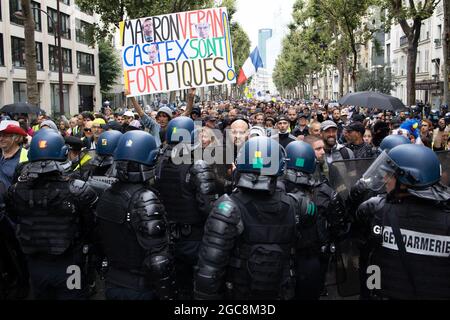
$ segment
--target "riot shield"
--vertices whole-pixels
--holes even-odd
[[[441,183],[446,186],[450,186],[450,150],[446,151],[444,151],[436,152],[437,155],[441,164],[442,172]]]
[[[360,179],[365,172],[370,166],[375,159],[376,158],[369,158],[367,159],[361,159],[343,160],[335,161],[328,165],[329,167],[329,179],[331,186],[342,198],[345,202],[348,199],[351,187]]]
[[[360,253],[358,240],[352,238],[351,231],[348,238],[335,243],[335,252],[332,257],[330,267],[330,274],[335,280],[337,287],[337,293],[342,297],[350,297],[360,294],[360,280],[359,261]],[[350,190],[363,175],[376,158],[369,158],[367,159],[357,159],[336,161],[329,164],[329,180],[332,187],[342,198],[346,203],[349,197]],[[354,214],[350,213],[351,217]]]

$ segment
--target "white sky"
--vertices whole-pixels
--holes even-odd
[[[295,0],[236,0],[237,11],[232,18],[239,23],[246,32],[250,39],[251,43],[250,52],[254,47],[258,45],[258,30],[264,28],[272,28],[272,38],[267,41],[267,63],[269,71],[272,72],[275,64],[275,61],[281,50],[281,43],[283,38],[288,32],[287,26],[292,19],[292,8]]]

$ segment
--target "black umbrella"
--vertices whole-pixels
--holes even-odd
[[[342,105],[350,105],[362,107],[375,108],[383,110],[390,110],[395,111],[400,110],[406,108],[400,99],[389,95],[378,92],[372,91],[363,91],[361,92],[349,93],[340,99],[339,102]]]
[[[0,112],[4,113],[19,114],[28,114],[33,113],[31,114],[36,114],[41,112],[41,109],[36,106],[27,103],[19,102],[20,103],[15,103],[6,105],[1,108]]]

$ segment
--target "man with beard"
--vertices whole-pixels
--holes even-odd
[[[329,164],[334,161],[348,159],[354,159],[354,155],[352,151],[348,148],[342,145],[337,142],[337,135],[338,129],[337,124],[330,120],[328,120],[321,123],[321,133],[324,144],[325,150],[325,158],[327,163]]]
[[[358,159],[366,158],[370,158],[375,157],[371,146],[364,142],[363,137],[365,132],[365,128],[363,124],[359,122],[354,122],[346,127],[347,134],[346,139],[348,142],[346,146],[351,150],[352,150],[355,158]]]
[[[344,125],[341,119],[341,113],[339,109],[338,108],[334,108],[332,112],[332,122],[333,120],[336,124],[338,129],[337,132],[337,137],[340,138],[343,132]]]
[[[447,139],[448,141],[449,132],[447,128],[446,127],[446,123],[444,118],[440,118],[438,122],[438,126],[433,132],[433,145],[432,143],[433,148],[431,148],[435,151],[440,151],[445,150]]]

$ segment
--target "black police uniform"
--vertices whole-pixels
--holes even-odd
[[[14,226],[12,222],[6,214],[2,195],[0,197],[0,300],[11,299],[22,299],[27,297],[29,290],[29,275],[25,258],[16,237],[14,230]]]
[[[7,203],[8,214],[17,225],[17,235],[23,251],[27,259],[34,296],[38,299],[82,299],[86,298],[87,289],[84,274],[89,252],[89,247],[92,243],[92,230],[94,222],[92,208],[98,198],[96,193],[87,182],[72,179],[59,173],[52,173],[37,176],[26,171],[19,177],[19,181],[9,189]],[[70,272],[69,266],[78,266],[81,271],[81,288],[70,289],[68,283]],[[40,162],[28,164],[30,166],[41,166]]]
[[[305,221],[299,224],[301,239],[297,248],[297,284],[296,297],[299,299],[318,299],[323,289],[330,256],[330,245],[341,237],[345,229],[345,207],[341,200],[334,190],[329,187],[326,183],[320,182],[310,185],[295,183],[285,178],[283,182],[286,192],[288,192],[298,200],[302,208],[302,212],[307,212]]]
[[[380,294],[384,297],[395,299],[450,299],[450,222],[449,218],[450,210],[449,206],[442,202],[417,197],[410,194],[403,194],[399,196],[374,197],[363,203],[356,212],[360,222],[366,227],[366,232],[371,235],[367,240],[373,249],[370,264],[379,265],[381,270],[381,290]],[[398,240],[397,232],[401,230],[405,252]]]
[[[163,150],[157,166],[157,187],[162,201],[166,209],[172,237],[174,244],[176,279],[180,299],[188,299],[192,297],[193,267],[197,264],[198,249],[203,235],[204,223],[211,209],[213,202],[217,199],[215,174],[213,168],[201,159],[193,164],[174,164],[171,159],[173,146],[169,145]]]
[[[295,282],[295,248],[297,236],[296,223],[296,212],[298,205],[293,198],[280,191],[270,194],[266,192],[260,193],[239,188],[229,196],[224,194],[216,203],[208,219],[199,256],[198,268],[195,279],[195,295],[197,299],[220,299],[224,298],[244,300],[251,299],[290,299],[294,298]]]
[[[106,299],[147,300],[159,298],[164,299],[172,298],[173,293],[172,260],[169,250],[169,242],[164,208],[155,193],[142,183],[130,183],[118,181],[102,195],[97,206],[98,225],[98,231],[103,252],[108,260],[108,271],[106,275]]]

